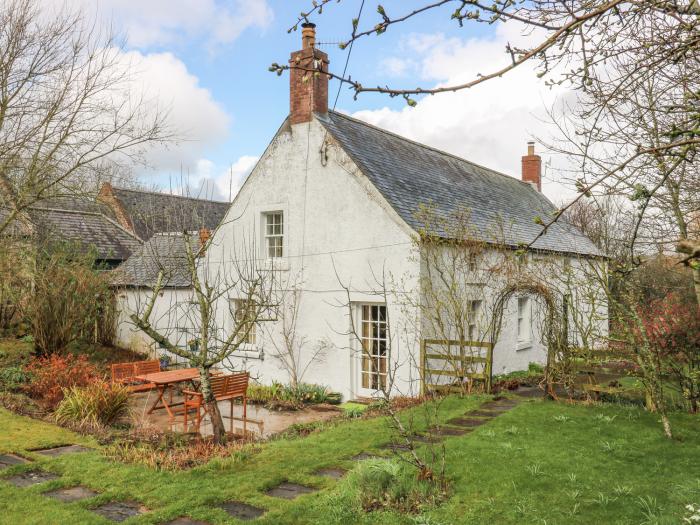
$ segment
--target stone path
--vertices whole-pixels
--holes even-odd
[[[462,416],[453,418],[447,421],[444,426],[428,428],[429,433],[415,435],[414,441],[422,443],[438,443],[449,437],[462,436],[515,407],[519,402],[513,399],[496,399],[483,403],[479,408],[467,412]],[[111,501],[92,509],[92,511],[114,522],[120,522],[150,511],[136,501]],[[255,520],[265,514],[266,510],[238,501],[228,501],[217,506],[230,516],[243,521]],[[100,493],[81,485],[44,492],[45,496],[66,503],[70,503],[95,497]],[[27,487],[59,479],[58,475],[40,470],[33,470],[2,479],[19,487]],[[314,493],[319,489],[285,481],[267,491],[268,496],[291,500],[305,494]],[[51,457],[91,451],[92,449],[78,445],[67,445],[32,451],[38,454]],[[28,463],[30,460],[14,454],[0,455],[0,470]],[[328,467],[314,471],[315,475],[340,480],[347,472],[344,468]],[[183,516],[170,521],[167,525],[210,525],[205,522]],[[352,460],[359,461],[370,459],[387,459],[367,451],[352,456]],[[408,445],[397,443],[384,444],[384,449],[400,452],[409,450]],[[522,392],[522,397],[533,397],[534,391]]]
[[[148,512],[148,510],[138,503],[131,501],[121,501],[117,502],[108,502],[92,510],[96,513],[112,521],[119,522],[125,521],[127,519]]]
[[[55,447],[44,449],[33,450],[32,452],[42,455],[50,457],[55,457],[67,454],[71,454],[91,451],[92,449],[79,445],[67,445],[65,446]]]
[[[245,521],[253,520],[261,516],[265,513],[265,509],[261,509],[241,502],[231,501],[220,505],[220,507],[231,516],[240,520]]]
[[[288,482],[284,482],[279,485],[267,491],[267,495],[285,499],[294,499],[300,495],[312,493],[317,491],[317,489],[298,484]]]
[[[63,502],[69,503],[86,499],[91,498],[99,494],[97,492],[82,486],[76,486],[74,487],[59,489],[44,493],[45,496],[53,498]]]
[[[29,460],[19,456],[12,454],[6,454],[4,455],[0,455],[0,470],[16,465],[21,464],[28,463]]]

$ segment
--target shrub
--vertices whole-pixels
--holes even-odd
[[[34,358],[26,367],[30,380],[26,388],[30,396],[40,400],[46,407],[53,409],[63,400],[65,390],[77,386],[86,386],[101,379],[96,367],[87,361],[87,357],[83,355],[77,357],[72,354],[62,356],[54,354],[48,357]]]
[[[21,366],[13,366],[0,369],[0,389],[11,391],[18,389],[28,381],[29,376]]]
[[[425,507],[433,505],[439,501],[443,495],[436,484],[429,481],[419,479],[415,468],[405,463],[392,460],[375,459],[362,461],[349,473],[343,488],[354,500],[356,505],[367,511],[390,509],[402,512],[418,512]]]
[[[61,424],[73,423],[82,426],[92,427],[109,426],[128,412],[129,391],[126,387],[102,382],[96,382],[84,387],[75,386],[64,390],[64,397],[56,409],[55,418]]]
[[[88,338],[92,340],[113,340],[113,334],[107,325],[113,322],[113,294],[110,290],[108,277],[93,266],[95,254],[71,243],[49,243],[46,247],[38,252],[33,280],[34,286],[23,312],[30,325],[37,355],[43,356],[64,351],[70,343],[81,338]]]
[[[276,408],[298,408],[306,404],[314,404],[330,402],[335,402],[339,399],[339,395],[329,392],[327,387],[320,385],[300,383],[295,387],[288,385],[284,385],[274,381],[271,385],[249,385],[247,394],[249,402]]]

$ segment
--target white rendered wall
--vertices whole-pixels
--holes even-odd
[[[206,278],[212,282],[222,279],[222,274],[231,274],[232,261],[248,260],[254,256],[261,267],[269,264],[263,251],[262,213],[282,210],[284,217],[284,256],[276,273],[287,287],[295,286],[301,289],[297,333],[306,339],[305,355],[309,356],[322,341],[328,349],[324,357],[309,367],[302,381],[328,385],[348,399],[369,394],[359,390],[358,364],[358,345],[349,331],[350,324],[347,294],[342,285],[350,287],[350,301],[355,304],[384,302],[382,298],[371,291],[380,287],[375,278],[384,274],[388,280],[405,275],[417,275],[417,263],[410,262],[413,249],[410,231],[345,154],[333,144],[329,145],[322,161],[321,146],[329,138],[318,122],[281,129],[237,195],[223,223],[214,234],[206,255]],[[417,336],[404,337],[414,329],[414,316],[409,319],[396,303],[395,296],[389,299],[389,313],[396,336],[391,354],[398,365],[396,392],[409,394],[418,392],[418,379],[410,366],[411,356],[418,356]],[[271,336],[280,330],[279,323],[265,322],[258,327],[256,346],[229,361],[232,368],[247,368],[260,382],[289,381],[288,374],[272,356]],[[218,326],[225,332],[231,329],[231,316],[224,297],[217,311]],[[415,282],[408,281],[406,289],[416,292]]]

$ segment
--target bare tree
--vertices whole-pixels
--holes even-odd
[[[119,43],[113,35],[87,22],[79,11],[71,12],[64,7],[54,12],[36,0],[9,0],[0,6],[0,235],[18,219],[22,219],[27,208],[44,198],[85,192],[87,183],[97,180],[101,172],[115,173],[117,169],[142,160],[145,149],[150,145],[168,138],[164,125],[164,116],[153,101],[146,100],[129,86],[129,67],[121,57]]]
[[[184,232],[180,234],[165,234],[166,249],[155,249],[145,256],[157,269],[157,279],[144,290],[144,300],[139,302],[130,317],[134,325],[170,353],[187,361],[189,365],[198,369],[201,389],[212,423],[214,439],[219,443],[225,439],[225,427],[211,388],[210,375],[212,368],[226,361],[247,344],[256,329],[257,324],[265,320],[272,305],[274,276],[270,270],[260,268],[254,251],[236,254],[226,261],[209,261],[206,255],[207,243],[201,243],[196,233]],[[168,302],[163,293],[171,283],[182,282],[183,277],[191,286],[183,312],[182,304]],[[184,331],[188,338],[183,342],[177,338]]]
[[[321,340],[312,345],[304,335],[300,334],[297,326],[301,309],[301,289],[297,282],[283,286],[277,286],[278,291],[275,295],[277,327],[270,323],[267,330],[272,348],[268,351],[269,355],[278,361],[280,367],[287,372],[291,386],[296,389],[311,366],[322,363],[330,346],[327,341]]]

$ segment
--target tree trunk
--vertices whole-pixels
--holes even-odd
[[[692,261],[692,272],[697,303],[700,309],[700,263],[697,261]]]
[[[211,388],[209,368],[200,367],[199,369],[201,392],[203,396],[203,401],[207,408],[211,420],[213,440],[215,444],[221,444],[225,442],[225,428],[218,404],[215,399]]]

